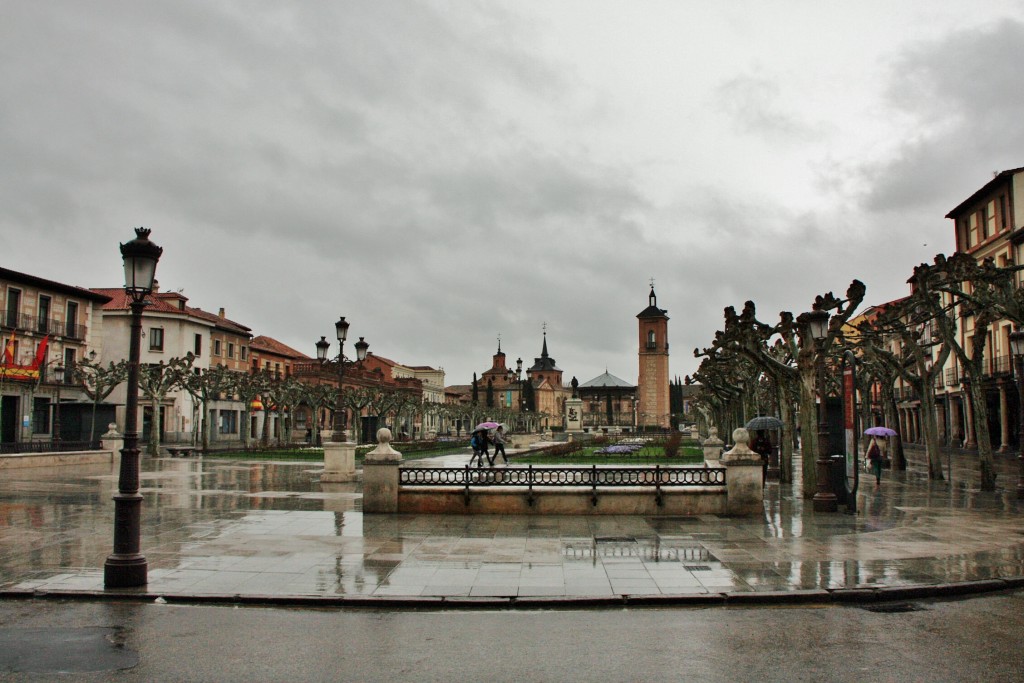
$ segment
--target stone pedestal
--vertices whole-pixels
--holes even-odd
[[[108,451],[112,454],[112,461],[115,463],[119,462],[121,450],[124,446],[124,436],[117,432],[115,422],[108,424],[108,431],[101,436],[101,450]]]
[[[328,483],[337,483],[354,481],[356,477],[355,462],[355,452],[356,444],[351,442],[338,442],[328,441],[323,444],[324,450],[324,472],[321,478],[321,482]]]
[[[570,398],[565,401],[566,421],[566,429],[568,433],[583,432],[582,410],[583,402],[581,398]]]
[[[727,488],[727,513],[731,515],[747,515],[760,513],[763,509],[762,459],[760,455],[749,448],[749,432],[744,428],[739,428],[733,431],[734,448],[722,455],[721,464],[727,468],[726,476]]]
[[[398,511],[399,471],[402,460],[401,453],[390,447],[391,435],[390,429],[382,428],[377,431],[378,446],[365,456],[363,471],[363,500],[362,507],[364,513],[393,513]]]

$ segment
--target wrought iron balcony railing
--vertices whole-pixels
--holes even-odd
[[[86,327],[68,322],[26,314],[6,312],[0,314],[0,326],[9,330],[32,332],[45,335],[46,334],[63,337],[74,340],[85,340]]]

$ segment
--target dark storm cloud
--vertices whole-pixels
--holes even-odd
[[[888,93],[889,103],[898,113],[911,119],[906,140],[892,159],[864,168],[862,174],[869,186],[864,202],[870,211],[885,211],[930,208],[939,203],[949,210],[986,180],[992,172],[1021,165],[1020,151],[1024,146],[1024,130],[1018,122],[1024,104],[1024,91],[1019,86],[1019,65],[1024,58],[1024,22],[1004,20],[990,25],[950,33],[937,40],[921,43],[903,51],[893,62]]]

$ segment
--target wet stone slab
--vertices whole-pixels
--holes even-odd
[[[791,486],[768,485],[763,516],[735,519],[713,515],[673,518],[362,515],[359,483],[320,485],[317,463],[200,460],[143,459],[143,548],[150,567],[148,592],[170,595],[313,595],[470,597],[656,595],[768,592],[929,584],[1024,576],[1024,516],[1012,490],[983,493],[969,482],[931,483],[916,468],[906,473],[888,473],[880,490],[865,489],[858,498],[859,515],[813,513]],[[116,472],[105,466],[9,470],[0,475],[0,590],[102,591],[102,566],[111,549]]]

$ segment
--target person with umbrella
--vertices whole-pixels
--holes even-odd
[[[884,457],[883,453],[876,437],[887,437],[897,435],[894,430],[884,427],[872,427],[863,432],[867,435],[871,436],[871,441],[866,456],[873,472],[876,478],[876,488],[880,488],[881,475]]]

